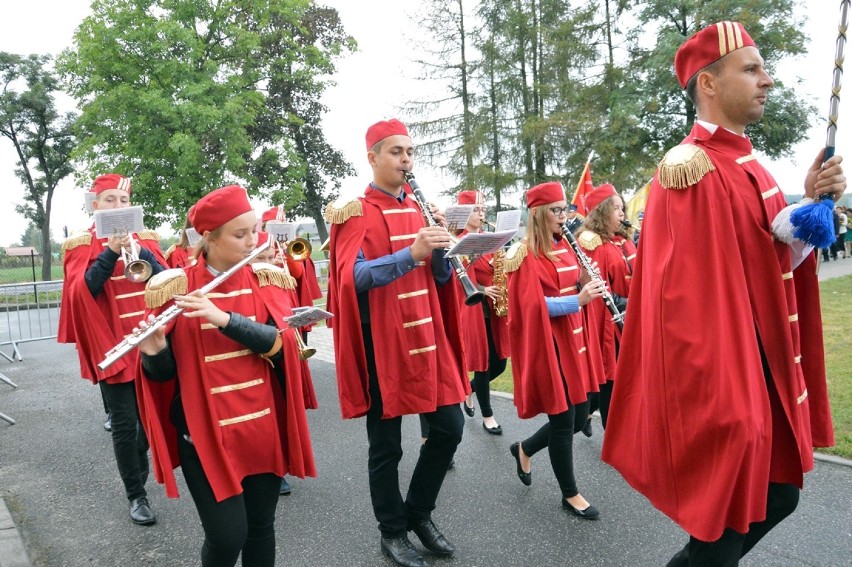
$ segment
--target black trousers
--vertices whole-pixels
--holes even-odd
[[[385,537],[398,537],[405,534],[412,522],[429,518],[434,509],[438,495],[450,463],[462,436],[464,422],[460,406],[455,404],[438,407],[434,412],[422,414],[429,426],[428,440],[420,448],[420,454],[413,472],[405,501],[401,497],[398,469],[399,462],[403,454],[401,438],[401,417],[382,419],[383,405],[376,372],[373,344],[369,327],[363,327],[364,340],[370,383],[371,405],[366,418],[366,423],[369,446],[368,455],[369,486],[374,513],[382,533]]]
[[[743,534],[729,528],[725,529],[720,539],[712,542],[705,542],[691,536],[686,546],[668,562],[667,567],[732,567],[738,565],[740,559],[744,556],[774,527],[793,512],[798,504],[800,491],[795,485],[770,483],[768,489],[766,518],[764,521],[751,523],[747,533]]]
[[[474,377],[471,382],[471,386],[476,395],[483,418],[492,417],[493,413],[490,402],[490,382],[502,374],[505,370],[507,364],[506,359],[502,359],[498,356],[489,318],[485,318],[485,325],[487,337],[488,349],[488,367],[486,371],[478,371],[474,373]]]
[[[588,402],[574,406],[570,406],[567,411],[554,415],[548,415],[548,423],[545,424],[530,437],[521,443],[524,452],[530,457],[546,447],[549,453],[552,468],[560,487],[563,498],[569,498],[575,496],[579,493],[576,482],[573,465],[573,436],[585,425],[589,409]]]
[[[279,496],[280,478],[273,474],[252,475],[242,480],[243,493],[217,502],[194,447],[179,434],[178,451],[184,476],[200,518],[205,536],[201,551],[201,566],[206,567],[233,567],[242,553],[243,567],[272,567],[275,563],[275,530],[274,525],[276,508]]]
[[[132,501],[147,494],[144,487],[149,473],[148,455],[148,440],[139,420],[134,381],[114,385],[103,382],[99,382],[105,400],[112,414],[112,439],[115,456],[120,476],[124,484],[127,498]]]

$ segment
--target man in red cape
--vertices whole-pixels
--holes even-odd
[[[674,63],[678,79],[696,105],[698,120],[688,137],[664,156],[652,183],[634,275],[602,458],[691,536],[685,548],[674,556],[669,565],[733,565],[797,506],[804,473],[813,467],[812,447],[834,443],[827,399],[814,254],[801,241],[782,242],[778,214],[790,213],[778,185],[756,159],[744,127],[762,117],[771,81],[755,44],[740,23],[719,22],[695,34],[679,49]],[[838,155],[822,164],[822,151],[806,174],[804,187],[808,199],[827,193],[838,199],[846,187]]]
[[[375,177],[361,198],[331,203],[326,209],[326,219],[333,224],[330,241],[329,310],[336,314],[333,330],[341,409],[344,419],[366,416],[369,445],[369,477],[372,503],[381,533],[381,549],[398,565],[413,567],[427,565],[407,537],[407,531],[413,530],[427,549],[439,555],[449,555],[455,550],[430,520],[446,472],[462,436],[463,419],[459,404],[470,390],[463,368],[455,285],[450,281],[452,274],[441,250],[450,246],[450,235],[443,227],[424,227],[424,215],[411,195],[404,176],[413,166],[413,145],[404,125],[396,119],[371,125],[366,134],[367,156]],[[431,429],[413,473],[405,502],[399,491],[398,464],[401,457],[401,415],[423,414]]]
[[[65,276],[61,303],[58,342],[76,344],[82,377],[100,386],[112,417],[112,438],[116,460],[130,506],[130,519],[138,525],[150,525],[156,523],[156,517],[150,508],[144,486],[148,473],[147,440],[139,422],[134,386],[137,370],[138,353],[131,353],[102,372],[97,365],[108,351],[123,340],[132,330],[145,308],[143,295],[146,282],[131,282],[124,275],[125,264],[121,250],[131,247],[131,237],[127,235],[97,239],[94,225],[88,229],[72,235],[63,243],[63,263]],[[94,211],[130,207],[131,179],[111,173],[96,177],[91,191],[95,194]],[[159,238],[154,231],[143,231],[132,236],[141,259],[147,261],[155,274],[164,269],[167,264],[159,248]]]

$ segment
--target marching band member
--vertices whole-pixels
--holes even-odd
[[[167,249],[164,256],[167,261],[170,268],[182,268],[190,264],[195,261],[195,252],[189,241],[186,230],[191,227],[188,214],[182,229],[178,242]]]
[[[139,354],[133,353],[104,371],[100,371],[96,365],[109,350],[133,329],[135,322],[144,311],[144,282],[131,282],[124,276],[125,264],[122,260],[122,249],[129,250],[134,240],[139,246],[139,258],[149,263],[155,274],[165,269],[166,263],[159,249],[159,238],[154,231],[144,231],[136,234],[97,239],[94,224],[89,229],[70,236],[62,245],[64,277],[58,338],[59,343],[76,343],[82,377],[100,386],[111,415],[112,440],[116,461],[130,506],[130,520],[139,525],[156,524],[156,517],[149,504],[145,488],[148,472],[148,442],[139,423],[134,383],[138,371],[135,362]],[[131,179],[111,173],[96,177],[92,190],[96,195],[92,206],[95,211],[130,207]]]
[[[465,400],[463,408],[468,416],[473,417],[476,411],[471,400],[475,392],[483,419],[483,427],[489,434],[502,435],[502,429],[494,417],[490,402],[490,383],[505,371],[507,359],[509,355],[508,319],[506,312],[498,313],[498,307],[506,308],[505,284],[502,289],[494,284],[495,272],[504,268],[495,264],[495,256],[500,262],[501,254],[480,255],[468,268],[468,275],[489,298],[481,304],[483,308],[460,306],[461,327],[465,330],[462,335],[464,342],[465,367],[468,372],[475,372],[471,384],[472,392]],[[482,232],[485,220],[485,209],[482,193],[478,191],[465,191],[458,194],[458,204],[463,205],[471,204],[475,206],[465,228],[458,236],[462,237],[468,232]]]
[[[336,314],[333,332],[341,410],[344,418],[367,417],[369,483],[374,513],[381,533],[381,550],[397,565],[416,567],[428,564],[410,542],[406,531],[414,531],[426,548],[437,555],[451,555],[455,549],[430,519],[440,488],[463,432],[463,416],[459,405],[468,393],[468,381],[464,372],[457,315],[457,286],[450,282],[453,273],[441,250],[450,246],[450,234],[440,226],[424,226],[424,214],[410,195],[404,174],[412,169],[414,148],[405,126],[396,119],[374,124],[366,132],[367,157],[375,176],[362,197],[346,202],[339,200],[327,206],[326,218],[332,225],[330,248],[329,309]],[[402,456],[401,415],[424,414],[429,426],[429,438],[423,445],[404,501],[400,493],[398,464]]]
[[[583,519],[596,519],[600,512],[579,493],[573,469],[573,436],[585,423],[588,410],[587,394],[597,390],[598,377],[587,345],[588,339],[581,308],[603,295],[606,288],[603,281],[591,281],[579,287],[587,277],[582,271],[573,250],[564,239],[561,231],[568,209],[563,186],[557,182],[548,182],[534,187],[527,192],[527,203],[530,213],[526,240],[512,246],[507,254],[506,267],[509,277],[509,319],[514,386],[514,400],[520,418],[529,419],[544,413],[549,421],[527,440],[511,444],[510,451],[516,462],[516,473],[525,485],[531,485],[530,457],[547,446],[552,467],[562,492],[561,504],[564,509]]]
[[[625,312],[632,274],[632,262],[636,254],[634,244],[622,234],[624,215],[624,201],[612,185],[607,183],[597,187],[587,195],[585,204],[588,211],[577,239],[589,258],[597,264],[600,275],[609,285],[611,295],[620,311]],[[587,317],[593,317],[596,323],[589,328],[599,330],[592,339],[599,342],[604,366],[599,394],[592,396],[590,412],[600,409],[602,426],[606,427],[620,339],[620,332],[612,320],[612,316],[603,302],[596,302],[588,308]],[[588,435],[592,434],[589,421],[583,431]]]
[[[204,566],[235,565],[241,555],[243,565],[273,565],[275,561],[275,515],[280,477],[287,473],[302,477],[316,475],[302,392],[301,366],[294,333],[283,319],[291,314],[292,302],[285,291],[293,289],[296,283],[282,269],[266,264],[242,267],[212,291],[203,295],[199,289],[243,260],[256,247],[256,218],[243,187],[229,186],[208,193],[191,209],[190,222],[203,238],[197,264],[168,272],[150,282],[145,299],[152,311],[146,321],[140,321],[140,329],[173,304],[186,310],[181,315],[140,343],[142,369],[146,377],[140,383],[140,409],[151,440],[155,474],[170,497],[178,497],[173,468],[180,465],[206,534],[200,555]]]
[[[790,244],[774,235],[771,224],[786,204],[783,192],[755,155],[745,127],[762,118],[772,80],[752,39],[739,22],[718,22],[694,34],[679,49],[674,60],[676,76],[697,109],[697,119],[685,141],[665,154],[651,185],[630,295],[631,311],[626,320],[602,456],[635,488],[690,535],[687,545],[670,560],[670,566],[735,565],[764,536],[796,508],[804,473],[813,468],[813,446],[831,446],[833,438],[827,395],[816,264],[812,249],[795,240]],[[847,186],[838,155],[822,163],[822,150],[804,176],[805,195],[813,199],[824,193],[838,199]],[[701,217],[700,236],[696,235],[695,214]]]

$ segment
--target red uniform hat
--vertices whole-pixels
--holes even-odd
[[[261,217],[261,223],[279,220],[283,221],[285,217],[285,210],[283,205],[279,205],[266,210]]]
[[[189,216],[192,225],[198,233],[202,235],[207,231],[213,231],[236,217],[253,210],[247,196],[246,190],[242,187],[237,185],[232,185],[214,190],[203,197],[190,209]]]
[[[535,186],[527,191],[526,195],[527,201],[527,206],[531,208],[544,205],[562,200],[565,200],[565,192],[563,187],[560,182],[551,181]]]
[[[683,88],[692,77],[702,69],[720,59],[735,50],[749,46],[755,46],[754,42],[741,23],[724,21],[709,26],[691,36],[678,50],[675,57],[675,69],[678,80]]]
[[[598,186],[585,197],[585,207],[588,212],[590,212],[606,199],[618,194],[614,186],[608,183]]]
[[[269,233],[262,231],[258,231],[257,234],[258,239],[257,242],[257,247],[261,246],[267,242],[269,238]]]
[[[402,135],[409,136],[406,126],[400,121],[396,119],[378,122],[369,127],[366,133],[366,145],[368,151],[378,142],[392,135]]]
[[[463,191],[458,194],[458,205],[483,204],[483,196],[481,192],[477,191]]]
[[[91,191],[97,195],[106,190],[117,189],[124,191],[130,194],[131,190],[131,179],[115,173],[110,173],[99,176],[95,179]]]

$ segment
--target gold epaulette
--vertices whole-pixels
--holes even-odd
[[[669,150],[659,164],[658,168],[659,172],[658,179],[661,186],[666,189],[684,189],[699,182],[704,176],[715,168],[709,157],[703,149],[693,144],[682,144]]]
[[[177,244],[173,244],[163,253],[163,257],[167,260],[168,260],[170,256],[174,251],[177,247]]]
[[[596,233],[589,230],[582,231],[577,239],[580,245],[587,250],[592,251],[602,244],[602,238]]]
[[[506,273],[510,273],[516,271],[528,254],[528,248],[526,242],[520,241],[515,243],[507,250],[504,262],[504,268]]]
[[[90,245],[92,237],[90,230],[81,230],[70,235],[63,243],[61,249],[62,253],[82,245]]]
[[[345,222],[353,216],[362,216],[363,213],[361,201],[357,198],[352,198],[346,199],[340,198],[331,202],[326,205],[324,217],[326,221],[332,224],[341,224]]]
[[[173,298],[174,295],[184,295],[187,293],[188,283],[186,275],[183,269],[177,268],[162,271],[151,277],[148,281],[145,292],[145,303],[148,308],[153,309],[160,307]]]
[[[134,234],[135,237],[140,240],[155,240],[159,242],[160,238],[157,232],[153,230],[144,230]]]
[[[292,290],[296,290],[296,280],[284,269],[271,264],[258,262],[251,265],[261,287],[271,285],[275,285],[284,289]]]

